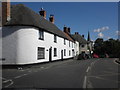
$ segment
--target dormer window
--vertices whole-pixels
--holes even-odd
[[[44,40],[44,31],[40,29],[39,32],[39,38],[40,40]]]
[[[57,37],[58,36],[54,35],[54,42],[57,43]]]

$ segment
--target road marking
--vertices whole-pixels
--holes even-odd
[[[93,88],[92,84],[88,79],[87,83],[88,81],[87,88]]]
[[[8,80],[2,77],[0,77],[0,79],[4,80]]]
[[[90,66],[92,67],[97,61],[93,61],[95,62],[92,62]]]
[[[110,81],[117,83],[119,83],[120,81],[107,79],[101,77],[95,76],[94,78],[105,80]]]
[[[43,68],[45,67],[41,67],[39,68]]]
[[[84,77],[83,86],[83,88],[87,88],[87,83],[89,87],[92,87],[92,83],[88,80],[89,84],[87,82],[87,75]],[[88,69],[87,67],[86,73],[88,73],[91,68],[92,68],[95,63],[96,62],[98,61],[95,61],[91,63],[89,67],[88,65]]]
[[[112,74],[108,74],[98,75],[96,76],[102,76],[100,77],[105,76],[115,76],[116,74],[116,76],[120,75],[120,73],[116,73]],[[97,77],[95,76],[87,76],[90,77]]]
[[[46,67],[41,67],[41,70],[37,70],[33,71],[29,70],[28,73],[24,74],[14,77],[14,79],[17,79],[30,74],[31,73],[33,73],[43,70],[50,68],[51,67],[48,67],[44,68]]]
[[[10,78],[9,80],[6,81],[6,83],[9,82],[11,83],[7,85],[4,87],[6,88],[10,86],[14,83]]]
[[[24,74],[19,76],[13,77],[16,79],[27,75],[29,74]]]
[[[92,62],[90,66],[93,66],[94,62]]]
[[[3,83],[6,83],[12,80],[10,79],[3,81]]]
[[[1,82],[4,84],[9,82],[11,83],[3,87],[5,87],[6,88],[10,86],[14,83],[12,80],[13,79],[9,79],[7,80],[6,78],[0,77],[0,78],[5,81]]]
[[[90,67],[91,66],[89,66],[86,71],[87,73],[89,71]]]
[[[17,77],[13,77],[16,79],[22,77],[20,76],[15,76]]]
[[[120,64],[119,64],[115,61],[119,59],[115,59],[113,62],[118,65],[120,65]]]
[[[31,72],[33,71],[29,71],[27,72]]]
[[[87,88],[87,76],[84,77],[83,88]]]

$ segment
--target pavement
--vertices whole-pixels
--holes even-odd
[[[61,88],[80,88],[78,89],[83,88],[83,89],[90,88],[108,88],[112,90],[114,88],[119,88],[118,86],[120,83],[119,78],[120,74],[118,70],[118,69],[120,65],[115,61],[118,59],[114,58],[110,59],[111,58],[99,58],[97,59],[79,60],[74,60],[72,59],[63,61],[53,62],[49,63],[41,64],[34,65],[20,69],[16,68],[12,69],[6,68],[7,69],[2,69],[2,75],[3,75],[0,79],[2,79],[2,85],[3,89],[26,89],[28,88],[33,89],[37,90],[35,89]]]
[[[58,61],[56,60],[57,61],[47,62],[37,63],[33,64],[21,65],[5,65],[1,66],[3,70],[4,69],[18,69],[19,70],[31,68],[39,68],[43,66],[52,66],[65,63],[68,62],[74,61],[72,60],[74,59],[70,59],[66,60],[63,61],[59,60]]]

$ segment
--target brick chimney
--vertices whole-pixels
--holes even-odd
[[[10,19],[10,13],[11,15],[10,10],[10,0],[6,0],[6,2],[2,2],[2,26],[6,24],[6,21],[7,23]]]
[[[68,32],[71,33],[70,28],[69,26],[68,28]]]
[[[50,15],[49,20],[51,22],[54,24],[54,15]]]
[[[40,12],[39,10],[39,14],[44,17],[45,20],[46,18],[46,12],[42,7]]]
[[[80,33],[76,32],[75,31],[75,35],[78,35]]]
[[[81,36],[84,38],[84,35]]]
[[[68,30],[68,29],[64,24],[63,30],[65,33],[69,33]]]

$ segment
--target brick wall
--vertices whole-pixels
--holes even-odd
[[[2,2],[2,25],[4,25],[10,17],[10,2],[11,1],[7,0],[7,2]]]

